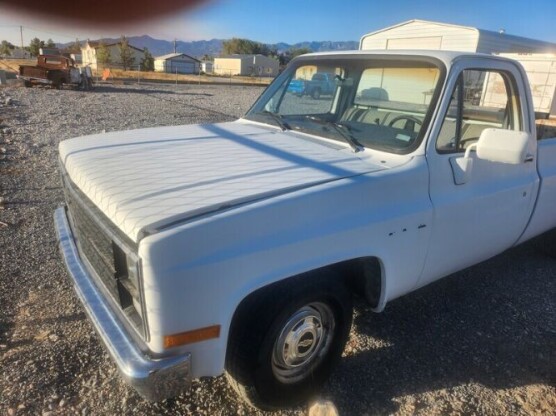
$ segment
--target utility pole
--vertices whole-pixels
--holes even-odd
[[[174,42],[174,54],[175,54],[177,53],[177,49],[176,44],[177,39],[175,37]]]
[[[22,51],[24,47],[23,36],[23,26],[20,25],[20,30],[21,46]]]

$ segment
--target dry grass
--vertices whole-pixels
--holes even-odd
[[[195,83],[199,82],[204,83],[221,83],[224,81],[231,79],[228,77],[213,76],[206,74],[201,75],[185,74],[176,74],[156,72],[138,71],[126,71],[119,69],[111,69],[111,78],[117,79],[121,78],[162,81],[173,82],[177,81],[182,82]],[[267,77],[263,78],[255,77],[233,76],[230,82],[237,83],[268,85],[273,79]],[[97,71],[95,75],[101,76],[102,71]]]
[[[36,63],[36,59],[0,59],[0,70],[5,70],[10,72],[14,72],[18,73],[19,71],[19,66],[22,65],[35,65]]]

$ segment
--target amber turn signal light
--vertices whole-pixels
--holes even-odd
[[[198,342],[216,338],[220,337],[220,325],[216,325],[193,330],[171,335],[164,336],[164,347],[169,348]]]

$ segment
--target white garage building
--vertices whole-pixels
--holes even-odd
[[[183,53],[173,53],[157,57],[154,59],[154,69],[158,72],[174,73],[187,74],[198,74],[200,70],[200,61],[190,56]]]
[[[364,35],[360,42],[360,49],[417,49],[448,50],[485,53],[537,53],[556,52],[556,44],[507,34],[502,31],[496,32],[470,27],[415,19],[392,26]]]
[[[520,61],[526,70],[531,86],[535,110],[542,116],[556,116],[556,44],[507,34],[503,31],[497,32],[470,27],[422,20],[411,20],[364,35],[360,42],[360,49],[364,50],[379,49],[414,49],[447,50],[493,54],[499,54]]]

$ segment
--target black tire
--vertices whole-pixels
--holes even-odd
[[[321,92],[320,88],[315,88],[311,93],[311,97],[316,100],[320,99],[321,93]]]
[[[24,86],[27,88],[29,88],[33,86],[32,82],[30,81],[25,80],[24,82]]]
[[[264,409],[275,409],[295,405],[312,397],[326,381],[342,353],[350,331],[352,319],[352,304],[351,293],[339,278],[326,271],[317,274],[303,275],[261,290],[242,303],[235,315],[230,331],[226,361],[226,375],[231,385],[250,405]]]

